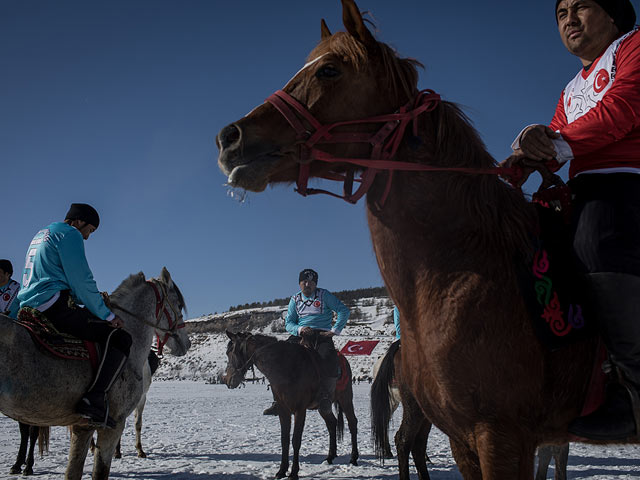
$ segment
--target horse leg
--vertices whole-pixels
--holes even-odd
[[[343,413],[347,419],[348,427],[350,432],[352,449],[349,463],[355,466],[358,465],[357,461],[359,457],[357,434],[358,429],[357,428],[358,423],[353,404],[353,393],[350,385],[336,397],[338,401]]]
[[[111,464],[117,444],[121,437],[125,424],[124,420],[116,424],[115,429],[99,429],[98,431],[92,476],[92,480],[108,480]]]
[[[483,478],[490,478],[494,480],[533,480],[535,449],[535,444],[513,434],[509,435],[505,430],[498,431],[494,425],[492,429],[479,432],[476,436],[478,454]]]
[[[289,464],[289,460],[288,458],[290,438],[291,422],[291,414],[285,411],[281,408],[279,412],[279,416],[281,429],[281,447],[282,451],[280,467],[276,475],[276,479],[280,479],[286,477]]]
[[[553,447],[550,445],[547,445],[538,447],[538,464],[536,473],[535,480],[546,480],[549,466],[552,456],[552,451]],[[556,465],[556,471],[557,469],[557,463]]]
[[[455,460],[459,470],[464,480],[482,480],[483,478],[479,459],[476,453],[472,450],[464,443],[455,440],[450,437],[450,443],[452,454]]]
[[[65,475],[65,480],[81,480],[84,465],[93,433],[94,429],[90,428],[82,427],[76,425],[71,427],[71,437],[68,463]]]
[[[29,431],[29,446],[27,458],[25,467],[22,474],[26,476],[33,475],[34,455],[34,450],[38,439],[40,427],[36,426],[30,426]]]
[[[556,447],[556,454],[554,455],[555,461],[555,471],[554,480],[567,480],[567,469],[569,449],[569,443]]]
[[[119,459],[122,457],[121,450],[121,438],[120,438],[117,443],[114,455],[114,458]]]
[[[409,469],[409,452],[410,446],[413,441],[413,436],[409,434],[410,427],[408,422],[405,418],[405,414],[403,416],[402,422],[394,438],[396,448],[399,473],[399,480],[409,480],[410,476]]]
[[[19,423],[20,438],[20,442],[18,454],[14,465],[11,467],[10,472],[12,474],[18,474],[22,472],[22,465],[25,464],[27,447],[29,436],[30,425],[25,424],[21,422],[17,422]]]
[[[337,421],[331,409],[330,408],[325,410],[318,410],[320,414],[324,420],[328,430],[329,434],[329,451],[326,460],[328,464],[332,464],[333,461],[337,455],[337,448],[336,433]]]
[[[290,471],[289,479],[294,480],[298,480],[299,466],[299,454],[306,417],[306,409],[302,408],[294,413],[294,428],[292,441],[293,451],[293,456],[291,472]]]
[[[429,459],[426,453],[428,437],[431,429],[431,423],[424,419],[420,425],[412,445],[411,452],[418,474],[419,480],[429,480],[430,478],[427,467],[427,463]]]
[[[142,396],[142,397],[136,409],[135,414],[135,421],[136,443],[136,449],[139,458],[146,458],[147,456],[142,447],[141,440],[142,418],[143,413],[146,402],[146,394]]]

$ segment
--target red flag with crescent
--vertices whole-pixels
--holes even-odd
[[[342,348],[340,352],[344,355],[370,355],[375,347],[379,342],[378,340],[364,340],[360,341],[348,341],[346,345]]]

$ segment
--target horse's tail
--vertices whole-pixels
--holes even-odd
[[[336,431],[337,441],[342,443],[344,431],[344,417],[342,408],[339,402],[334,402],[334,404],[337,408],[338,414]]]
[[[48,453],[49,449],[49,444],[50,426],[44,427],[39,427],[38,438],[38,443],[39,453],[42,458],[45,452]]]
[[[389,424],[392,416],[391,401],[391,393],[392,381],[395,374],[394,361],[394,357],[400,346],[400,341],[395,341],[389,348],[385,355],[372,384],[371,391],[371,432],[376,456],[384,462],[385,448],[388,438]]]

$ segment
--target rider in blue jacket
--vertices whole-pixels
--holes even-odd
[[[13,272],[13,267],[11,262],[6,259],[0,259],[0,312],[12,318],[16,318],[19,305],[19,303],[16,299],[19,289],[19,283],[11,279]]]
[[[291,297],[285,322],[285,328],[291,335],[289,341],[301,343],[311,346],[317,351],[322,361],[324,375],[320,378],[318,396],[318,407],[320,411],[331,410],[331,402],[335,389],[339,370],[337,353],[332,339],[333,335],[339,335],[346,324],[351,311],[336,297],[332,293],[325,289],[317,287],[318,273],[311,269],[304,269],[299,275],[300,292]],[[277,414],[277,402],[272,405],[263,414]],[[337,312],[337,319],[333,325],[333,312]]]
[[[70,208],[63,222],[54,222],[37,233],[28,247],[20,292],[17,297],[21,307],[31,307],[43,312],[58,330],[84,340],[99,342],[104,352],[96,377],[76,407],[76,411],[92,423],[101,426],[111,426],[114,422],[108,415],[107,393],[127,360],[132,338],[122,327],[124,323],[105,304],[98,290],[85,256],[84,243],[97,228],[100,220],[97,212],[91,205],[75,203]],[[86,308],[70,306],[70,299]]]

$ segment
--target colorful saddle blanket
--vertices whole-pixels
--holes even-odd
[[[522,292],[532,317],[533,327],[539,339],[547,348],[554,350],[573,342],[590,337],[595,336],[595,325],[590,312],[584,277],[576,271],[570,240],[570,233],[565,214],[557,211],[548,204],[535,203],[539,218],[540,231],[534,241],[535,246],[533,259],[519,277]]]
[[[16,323],[26,328],[29,332],[36,345],[48,352],[56,356],[67,359],[90,361],[94,368],[97,366],[99,357],[95,342],[85,341],[64,333],[58,331],[42,312],[29,307],[24,307],[20,309],[17,318]]]

